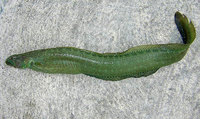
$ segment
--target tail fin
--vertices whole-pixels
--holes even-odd
[[[181,13],[177,11],[175,14],[175,22],[180,33],[184,44],[191,44],[194,40],[196,37],[196,32],[193,24],[192,21],[189,22],[187,17],[183,14],[181,14]]]

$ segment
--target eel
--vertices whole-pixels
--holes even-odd
[[[128,78],[133,77],[137,78],[141,77],[145,77],[155,73],[159,68],[172,64],[179,61],[184,57],[195,38],[196,34],[195,28],[192,21],[188,21],[188,18],[183,14],[177,11],[174,16],[176,25],[179,32],[180,32],[183,43],[158,44],[142,45],[131,48],[123,52],[109,53],[99,53],[83,49],[80,49],[72,47],[61,47],[45,49],[36,50],[20,54],[13,55],[7,58],[5,62],[8,65],[17,68],[25,69],[26,68],[41,72],[55,74],[55,73],[64,74],[83,74],[105,80],[113,81],[117,81]]]

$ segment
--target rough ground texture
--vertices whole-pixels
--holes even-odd
[[[152,119],[200,119],[200,113],[200,32],[200,1],[198,0],[137,0],[46,0],[0,0],[0,83],[0,119],[18,118],[33,119],[46,118],[55,119],[59,118],[76,119]],[[30,70],[21,70],[10,67],[5,64],[5,60],[8,56],[33,50],[63,46],[71,46],[91,50],[98,52],[118,52],[123,51],[131,47],[144,44],[150,44],[182,42],[179,34],[174,22],[174,14],[177,10],[183,13],[194,22],[197,32],[197,38],[191,46],[186,56],[179,62],[161,69],[151,76],[140,78],[130,78],[116,82],[105,81],[83,75],[74,75],[46,74],[37,72]]]

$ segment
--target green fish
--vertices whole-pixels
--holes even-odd
[[[123,52],[113,53],[99,53],[82,49],[71,47],[62,47],[46,49],[37,50],[28,52],[21,54],[12,55],[6,59],[6,64],[13,67],[17,68],[21,68],[23,69],[28,68],[37,71],[47,73],[74,74],[83,74],[105,80],[116,81],[124,79],[131,77],[139,78],[140,77],[145,77],[150,75],[156,72],[160,68],[172,64],[181,60],[186,54],[188,49],[194,40],[196,36],[196,32],[193,23],[188,21],[187,17],[179,12],[175,12],[175,22],[180,33],[183,41],[183,43],[158,44],[144,45],[133,47]]]

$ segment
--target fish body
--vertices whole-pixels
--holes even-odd
[[[175,22],[179,31],[182,36],[183,44],[174,43],[168,44],[144,45],[134,47],[127,50],[123,52],[113,53],[99,53],[87,50],[70,47],[62,47],[46,49],[37,50],[11,56],[6,60],[6,64],[18,68],[29,68],[36,71],[48,73],[74,74],[84,74],[101,79],[115,81],[120,80],[131,77],[135,77],[138,78],[144,76],[148,76],[156,72],[160,68],[172,64],[181,60],[186,54],[189,47],[194,40],[196,36],[195,29],[193,23],[188,21],[187,17],[176,11],[175,18]]]

